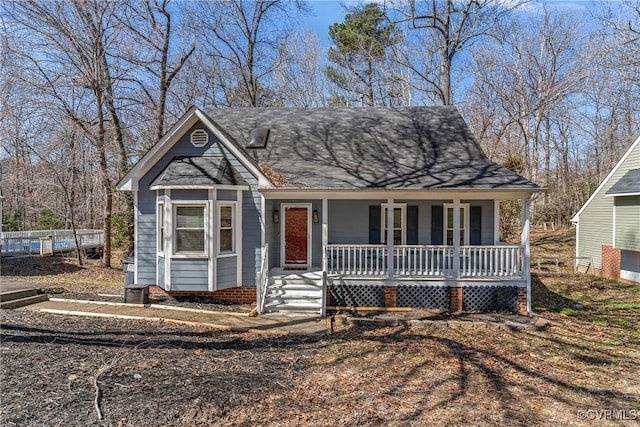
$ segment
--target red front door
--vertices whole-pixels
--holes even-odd
[[[308,265],[308,207],[285,207],[284,212],[284,265]]]

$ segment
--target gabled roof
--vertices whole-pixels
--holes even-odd
[[[263,174],[255,161],[243,151],[241,147],[237,146],[220,127],[216,125],[200,110],[196,107],[191,107],[167,132],[134,166],[116,185],[119,190],[128,191],[134,191],[138,190],[138,182],[178,141],[196,123],[200,122],[210,130],[220,141],[258,180],[260,185],[266,187],[272,187],[271,183],[267,177]]]
[[[577,223],[581,214],[588,206],[597,196],[601,192],[603,188],[617,171],[624,162],[635,149],[639,146],[640,142],[640,135],[631,145],[622,157],[616,164],[585,203],[571,220],[572,223]]]
[[[179,157],[173,159],[150,185],[151,189],[160,188],[177,188],[223,186],[244,186],[248,187],[248,183],[240,174],[224,157],[202,156],[199,157]]]
[[[608,196],[625,196],[640,195],[640,169],[633,169],[626,172],[624,176],[617,181],[605,194]]]
[[[489,160],[478,145],[456,107],[439,106],[435,107],[360,108],[293,109],[281,108],[257,109],[214,109],[204,111],[238,146],[246,147],[251,138],[251,132],[257,128],[269,128],[269,133],[266,148],[243,149],[258,162],[264,163],[284,177],[286,189],[512,189],[534,191],[539,189],[538,185]]]

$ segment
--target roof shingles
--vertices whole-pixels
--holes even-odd
[[[538,189],[536,184],[490,161],[482,152],[456,107],[437,107],[359,108],[293,109],[280,108],[258,109],[224,109],[206,110],[207,115],[256,161],[266,163],[273,169],[287,178],[286,188],[345,189],[385,188],[390,189],[494,188],[509,189]],[[268,127],[270,131],[266,149],[246,149],[252,130],[256,127]]]

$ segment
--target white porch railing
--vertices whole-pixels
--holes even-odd
[[[454,263],[459,262],[459,277],[522,278],[524,273],[524,247],[513,245],[487,246],[461,246],[457,258],[453,246],[439,246],[403,245],[393,247],[393,259],[394,277],[454,277]],[[332,275],[380,277],[388,274],[388,250],[386,245],[328,245],[326,249],[327,259],[327,274]]]
[[[502,245],[498,246],[467,246],[461,247],[460,266],[460,273],[462,277],[522,277],[524,273],[524,247],[512,245]]]
[[[267,243],[262,249],[262,253],[260,267],[256,274],[256,310],[258,314],[262,314],[264,309],[264,305],[265,301],[269,278],[269,247]]]
[[[394,268],[396,276],[447,276],[451,274],[453,270],[453,256],[454,252],[453,247],[447,246],[415,246],[403,245],[394,247]]]
[[[327,274],[335,274],[359,276],[381,276],[386,274],[388,265],[387,256],[387,245],[329,245],[326,247],[327,259]]]

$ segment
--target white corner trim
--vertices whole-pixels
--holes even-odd
[[[640,135],[636,139],[618,162],[593,193],[581,208],[571,220],[572,223],[576,223],[579,221],[579,217],[586,208],[599,193],[617,171],[619,168],[629,156],[634,149],[639,145],[640,141]]]
[[[211,232],[207,235],[207,240],[209,247],[209,253],[213,255],[208,257],[208,290],[213,291],[217,290],[217,259],[215,255],[216,251],[215,247],[217,243],[214,240],[213,235],[215,235],[215,231]],[[208,203],[211,207],[211,216],[204,221],[208,222],[215,221],[215,218],[212,218],[217,209],[216,203],[217,193],[216,189],[208,189]],[[215,224],[210,229],[215,229]]]
[[[242,222],[243,200],[243,193],[241,190],[237,190],[236,197],[236,210],[235,212],[236,216],[235,221],[234,238],[236,242],[236,250],[237,258],[236,262],[237,266],[237,285],[241,286],[243,282],[242,272],[243,267],[242,263],[243,257],[243,247],[242,243],[243,239],[243,226]]]

